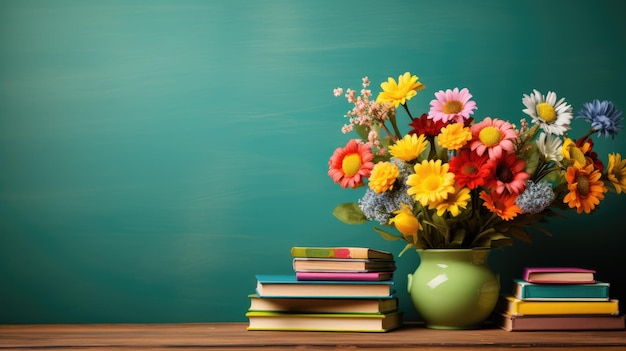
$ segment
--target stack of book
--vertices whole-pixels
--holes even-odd
[[[311,247],[295,247],[291,250],[294,274],[284,275],[256,275],[257,284],[255,293],[249,295],[250,306],[246,315],[249,320],[248,330],[346,331],[355,332],[385,332],[402,326],[402,313],[398,308],[398,300],[395,294],[393,275],[395,264],[393,255],[389,252],[367,248]]]
[[[522,279],[514,279],[512,292],[501,296],[496,309],[495,322],[498,327],[508,331],[582,330],[612,330],[625,328],[625,316],[620,314],[618,300],[610,297],[608,282],[599,281],[595,279],[595,271],[576,267],[529,267],[524,270]]]

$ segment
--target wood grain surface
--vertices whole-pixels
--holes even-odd
[[[299,350],[304,349],[348,349],[387,350],[391,349],[450,350],[468,350],[476,348],[491,350],[501,350],[512,348],[519,350],[537,349],[626,350],[626,331],[536,332],[508,332],[498,329],[448,331],[427,329],[419,324],[410,324],[389,333],[308,332],[246,331],[247,323],[195,323],[191,324],[96,324],[74,325],[0,325],[0,350],[65,350],[167,350],[171,349],[194,350],[234,350],[257,349]]]

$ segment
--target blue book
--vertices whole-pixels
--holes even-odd
[[[266,297],[331,297],[335,298],[339,297],[352,298],[356,297],[363,298],[392,298],[394,293],[394,283],[392,280],[380,281],[372,281],[308,280],[298,280],[295,274],[291,275],[256,275],[257,283],[256,292],[261,298]]]
[[[609,300],[609,290],[610,284],[605,282],[598,281],[588,284],[557,284],[533,283],[520,279],[514,279],[514,285],[513,294],[516,298],[524,300],[551,301],[605,301]]]

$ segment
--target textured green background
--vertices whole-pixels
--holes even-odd
[[[330,214],[336,203],[355,200],[362,192],[341,190],[326,174],[328,157],[349,138],[339,132],[349,104],[331,94],[336,86],[359,89],[362,76],[370,76],[375,95],[382,80],[411,70],[427,87],[409,102],[414,113],[425,111],[436,90],[467,86],[478,103],[477,117],[491,116],[517,121],[523,117],[521,97],[534,89],[555,91],[577,109],[593,98],[613,100],[619,109],[625,110],[626,25],[620,1],[242,1],[59,1],[0,1],[0,323],[161,322],[244,321],[249,295],[255,288],[255,274],[292,273],[290,247],[322,245],[370,246],[399,253],[403,243],[383,241],[369,226],[345,226]],[[552,239],[539,235],[531,245],[521,243],[491,254],[491,265],[501,276],[504,290],[525,265],[577,265],[597,269],[599,278],[612,282],[612,295],[626,301],[623,223],[626,196],[611,194],[592,217],[568,213],[568,219],[551,221]],[[396,281],[406,319],[417,319],[406,294],[406,273],[413,271],[419,261],[415,251],[398,258]],[[613,140],[597,140],[597,150],[604,161],[608,152],[626,153],[624,133]],[[574,131],[579,135],[588,125],[578,120]]]

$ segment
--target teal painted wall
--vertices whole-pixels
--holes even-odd
[[[0,323],[63,323],[243,321],[257,273],[292,273],[289,249],[297,245],[334,245],[369,246],[400,253],[402,243],[384,241],[368,226],[346,226],[330,215],[336,203],[355,200],[360,193],[341,190],[326,174],[328,157],[349,138],[339,133],[348,104],[331,94],[336,86],[359,88],[362,76],[370,76],[375,93],[379,82],[408,71],[418,75],[427,88],[411,101],[412,111],[425,110],[435,91],[459,86],[469,88],[479,105],[478,116],[490,115],[516,121],[523,117],[521,97],[535,89],[556,91],[577,109],[592,98],[612,100],[620,109],[625,110],[626,25],[620,1],[295,1],[138,1],[0,0]],[[626,300],[624,237],[621,233],[626,197],[610,194],[593,217],[567,213],[568,218],[551,221],[552,239],[539,235],[531,245],[520,243],[492,254],[491,263],[506,285],[526,265],[579,265],[598,269],[598,277],[612,282],[613,296]],[[405,276],[419,263],[415,251],[398,258],[397,285],[407,320],[417,319],[407,299]],[[623,133],[613,140],[597,140],[597,152],[605,159],[608,152],[626,153],[626,139]]]

